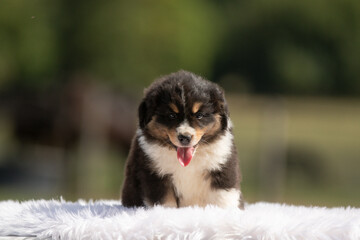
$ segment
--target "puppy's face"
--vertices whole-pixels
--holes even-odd
[[[153,83],[147,90],[144,98],[139,108],[139,125],[148,140],[175,150],[179,161],[184,167],[188,165],[196,151],[196,148],[204,144],[210,144],[225,132],[227,125],[227,120],[228,114],[223,92],[217,85],[188,72],[182,71],[166,76]]]

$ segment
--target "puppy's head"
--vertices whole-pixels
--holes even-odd
[[[204,144],[210,144],[220,136],[224,134],[227,128],[228,111],[223,91],[219,86],[192,73],[184,71],[180,71],[163,77],[154,82],[149,88],[145,90],[145,96],[139,107],[139,125],[147,140],[172,149],[177,152],[177,156],[179,161],[183,166],[187,166],[195,153],[196,148]]]

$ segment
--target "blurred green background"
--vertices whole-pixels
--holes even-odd
[[[56,198],[63,196],[66,200],[111,198],[118,199],[123,178],[123,167],[136,125],[136,110],[144,89],[157,77],[182,69],[192,71],[219,84],[225,89],[234,127],[234,132],[243,174],[242,189],[247,202],[272,201],[292,204],[334,206],[360,206],[360,2],[356,0],[298,0],[294,1],[266,0],[151,1],[97,0],[1,0],[0,15],[0,200],[9,199]]]

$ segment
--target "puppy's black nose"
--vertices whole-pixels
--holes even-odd
[[[179,136],[178,134],[178,139],[181,144],[184,145],[188,145],[190,143],[192,136],[188,135],[184,135],[180,134]]]

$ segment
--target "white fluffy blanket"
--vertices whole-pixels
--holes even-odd
[[[119,201],[89,201],[68,202],[62,200],[42,200],[21,202],[9,201],[0,202],[0,236],[33,236],[39,238],[68,239],[249,239],[269,240],[278,239],[327,239],[360,240],[360,209],[349,208],[332,208],[306,207],[264,203],[259,203],[247,205],[244,211],[237,209],[221,209],[212,205],[205,208],[191,207],[178,209],[164,208],[159,206],[149,209],[128,209],[123,207]]]

